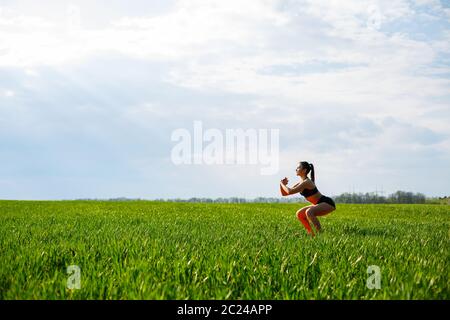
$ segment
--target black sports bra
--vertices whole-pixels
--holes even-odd
[[[318,192],[318,191],[317,187],[314,187],[314,189],[304,189],[302,193],[301,191],[301,195],[305,197],[308,197]]]

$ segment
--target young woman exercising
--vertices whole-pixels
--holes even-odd
[[[309,222],[310,221],[316,227],[317,232],[321,232],[321,226],[317,216],[323,216],[337,209],[336,208],[335,202],[329,197],[322,195],[318,190],[315,184],[315,173],[313,164],[304,161],[299,163],[296,169],[296,175],[303,179],[291,188],[287,186],[289,180],[285,177],[280,183],[280,190],[282,195],[286,196],[298,193],[302,195],[312,204],[304,207],[296,212],[297,217],[306,229],[308,234],[314,236],[315,234]],[[311,173],[311,180],[307,176],[310,171]]]

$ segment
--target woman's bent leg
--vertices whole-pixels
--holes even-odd
[[[298,220],[302,223],[306,230],[309,235],[310,233],[313,237],[314,236],[314,232],[310,224],[306,215],[306,211],[313,206],[306,206],[297,211],[297,216]]]
[[[321,230],[321,225],[317,217],[318,216],[322,216],[327,214],[335,210],[335,208],[327,203],[321,203],[307,209],[306,211],[306,215],[308,219],[312,222],[318,232],[322,231]]]

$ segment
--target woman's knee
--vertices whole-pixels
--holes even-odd
[[[297,218],[301,220],[302,219],[306,218],[305,210],[306,211],[303,207],[302,209],[298,210],[296,213]]]
[[[309,218],[314,217],[314,210],[312,208],[308,208],[306,211],[306,216]]]

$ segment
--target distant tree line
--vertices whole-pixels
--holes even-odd
[[[387,196],[383,196],[376,193],[344,193],[332,197],[336,203],[374,204],[422,204],[426,203],[431,204],[450,204],[450,196],[440,197],[428,198],[423,194],[404,191],[397,191]],[[170,199],[155,199],[152,201],[169,202],[207,203],[303,203],[307,201],[302,197],[259,197],[252,199],[238,197],[218,198],[213,199],[211,198],[194,197],[185,199],[180,198]],[[80,200],[114,201],[148,201],[147,199],[119,197],[120,198],[102,199],[77,199]]]
[[[338,203],[387,203],[410,204],[417,204],[426,203],[427,199],[425,195],[421,193],[417,193],[402,191],[397,191],[387,196],[387,197],[379,195],[376,193],[344,193],[334,198],[335,202]]]
[[[344,193],[340,195],[332,197],[336,203],[354,203],[367,204],[371,203],[375,204],[380,203],[390,204],[388,203],[409,204],[433,203],[423,194],[403,191],[397,191],[387,196],[387,197],[379,195],[376,193]],[[278,198],[274,197],[270,198],[260,197],[252,199],[248,199],[236,197],[211,199],[209,198],[194,198],[196,197],[188,199],[171,199],[167,200],[163,199],[156,199],[160,201],[181,202],[212,203],[292,203],[307,202],[301,197]]]
[[[147,199],[137,198],[118,197],[116,198],[103,199],[99,198],[80,198],[74,200],[87,201],[104,201],[117,202],[140,201],[147,201],[170,202],[176,202],[199,203],[292,203],[307,202],[301,198],[286,198],[264,197],[260,197],[253,199],[249,199],[236,197],[220,198],[214,198],[216,199],[208,198],[195,197],[189,198],[178,198],[168,199],[160,198],[151,200]]]
[[[194,198],[184,199],[177,198],[173,199],[155,199],[155,201],[172,202],[182,202],[205,203],[292,203],[307,202],[303,199],[295,198],[287,198],[265,197],[259,197],[252,199],[241,198],[237,197],[219,198],[212,199],[210,198],[202,198],[192,197]]]

